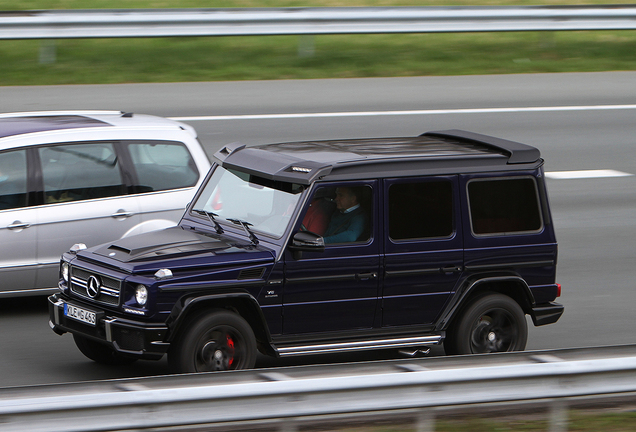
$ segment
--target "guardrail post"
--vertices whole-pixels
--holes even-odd
[[[435,415],[433,411],[429,409],[430,410],[422,411],[417,415],[415,427],[416,432],[435,432]]]
[[[298,53],[299,57],[312,57],[315,53],[315,39],[313,35],[300,35],[299,38]]]
[[[298,426],[297,422],[290,420],[283,420],[283,421],[279,429],[279,432],[298,432]]]
[[[55,40],[50,39],[46,39],[41,41],[39,53],[39,64],[52,64],[56,62],[56,45]]]
[[[549,432],[567,432],[569,419],[568,418],[568,406],[567,401],[562,399],[553,400],[550,404],[549,423]]]

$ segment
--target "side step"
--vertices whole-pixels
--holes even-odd
[[[300,355],[321,354],[341,352],[393,348],[402,348],[431,345],[435,345],[441,343],[442,335],[430,335],[417,337],[399,338],[372,340],[357,341],[336,343],[325,343],[308,345],[278,346],[276,348],[279,356],[283,357]]]

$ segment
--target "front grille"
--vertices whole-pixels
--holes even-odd
[[[70,271],[71,291],[83,297],[92,299],[98,302],[114,305],[118,305],[121,287],[121,281],[117,279],[101,274],[87,271],[87,270],[71,266]],[[99,283],[99,293],[92,298],[89,294],[89,280],[92,275]]]

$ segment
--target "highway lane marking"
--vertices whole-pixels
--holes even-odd
[[[433,115],[464,114],[512,113],[533,112],[556,112],[579,111],[608,110],[631,110],[636,109],[636,104],[630,105],[598,105],[576,106],[532,107],[513,107],[461,109],[410,110],[390,111],[368,111],[346,112],[301,113],[256,114],[234,115],[202,116],[176,117],[171,117],[172,120],[181,121],[212,121],[235,120],[291,119],[306,118],[362,117],[381,116]]]
[[[567,179],[580,179],[601,178],[624,177],[633,176],[634,174],[627,173],[615,170],[607,169],[601,170],[586,170],[564,171],[557,171],[545,172],[546,178],[562,180]]]

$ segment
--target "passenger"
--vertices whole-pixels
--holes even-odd
[[[358,240],[365,230],[368,218],[360,203],[361,199],[361,188],[337,187],[335,196],[336,209],[330,221],[324,236],[325,243],[339,243],[354,242]]]

